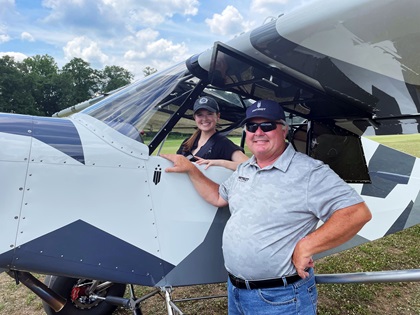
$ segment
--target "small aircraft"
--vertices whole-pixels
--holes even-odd
[[[349,242],[316,258],[374,240],[417,224],[420,220],[420,159],[379,144],[364,136],[420,133],[420,4],[415,0],[358,0],[346,1],[324,0],[310,3],[264,24],[225,43],[216,42],[213,47],[167,69],[141,79],[109,95],[79,104],[49,117],[39,117],[0,113],[0,223],[0,269],[30,288],[44,300],[47,314],[109,314],[119,304],[141,315],[140,298],[122,298],[127,284],[165,288],[227,281],[221,249],[221,234],[230,212],[225,208],[215,208],[201,199],[185,174],[164,173],[171,163],[158,155],[170,137],[185,137],[194,130],[192,106],[197,97],[208,94],[218,100],[221,110],[220,132],[243,137],[242,122],[247,106],[260,99],[274,99],[285,109],[290,127],[289,142],[298,150],[325,162],[360,193],[373,213],[373,219]],[[207,169],[197,166],[210,178],[220,183],[231,174],[230,170],[215,166]],[[396,274],[398,279],[386,278],[391,281],[420,281],[419,269]],[[48,275],[44,285],[32,273]],[[168,313],[174,307],[166,290]]]

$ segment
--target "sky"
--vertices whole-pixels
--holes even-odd
[[[106,66],[119,66],[128,70],[137,78],[143,77],[143,70],[146,66],[161,70],[212,47],[215,41],[226,41],[241,33],[261,25],[272,17],[276,17],[295,8],[310,0],[242,0],[230,1],[208,0],[35,0],[0,0],[0,57],[6,55],[13,56],[17,62],[36,55],[48,55],[53,57],[60,69],[73,58],[81,58],[89,63],[92,68],[102,70]]]

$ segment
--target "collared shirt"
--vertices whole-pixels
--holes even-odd
[[[296,243],[306,235],[315,230],[319,220],[326,221],[337,210],[359,203],[364,201],[359,194],[325,164],[306,155],[295,151],[289,144],[282,155],[272,164],[261,169],[257,164],[254,157],[239,165],[236,171],[220,186],[219,191],[221,197],[228,201],[231,215],[226,225],[223,235],[223,252],[227,271],[238,277],[248,280],[257,280],[280,277],[297,273],[291,259]]]

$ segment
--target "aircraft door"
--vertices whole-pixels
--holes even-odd
[[[297,151],[307,154],[312,157],[322,161],[327,164],[342,178],[349,183],[369,183],[370,179],[361,141],[360,137],[348,131],[336,126],[332,126],[326,123],[315,121],[311,121],[310,123],[302,125],[293,131],[291,141]]]
[[[152,212],[154,216],[160,255],[164,264],[164,276],[159,283],[159,286],[176,286],[223,282],[227,277],[223,262],[221,245],[223,229],[229,216],[228,208],[217,208],[207,203],[195,190],[187,174],[173,173],[166,173],[165,169],[172,166],[172,162],[157,156],[151,156],[148,162],[148,178],[153,206]],[[220,183],[230,175],[232,171],[222,167],[213,166],[204,171],[204,166],[196,166],[215,182]]]

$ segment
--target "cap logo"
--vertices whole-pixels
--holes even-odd
[[[200,104],[204,104],[208,102],[208,99],[204,97],[200,99],[199,102]]]
[[[267,109],[265,108],[261,108],[261,101],[257,101],[256,107],[258,108],[253,109],[252,112],[259,111],[264,111]]]

